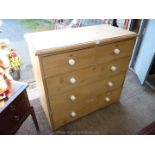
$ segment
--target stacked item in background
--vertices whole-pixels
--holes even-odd
[[[11,84],[12,78],[9,73],[9,60],[7,55],[6,52],[9,48],[8,40],[0,40],[0,109],[4,104],[4,100],[12,94],[10,94],[11,88]]]
[[[55,25],[55,29],[60,29],[69,28],[82,27],[96,25],[104,24],[108,24],[113,25],[113,19],[53,19],[52,21]]]
[[[55,29],[61,29],[70,28],[81,27],[97,25],[103,24],[107,24],[118,27],[132,31],[137,32],[138,32],[141,21],[140,19],[52,19],[54,20],[49,20],[52,21],[55,25]]]

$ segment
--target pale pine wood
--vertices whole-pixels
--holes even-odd
[[[44,71],[44,76],[46,77],[53,76],[68,72],[69,71],[77,70],[78,69],[89,66],[94,63],[94,55],[95,51],[94,48],[87,48],[89,49],[85,49],[75,52],[71,52],[57,55],[47,56],[42,58],[42,62]],[[75,60],[75,64],[74,66],[70,66],[69,63],[69,59],[73,59]]]
[[[101,45],[100,47],[100,45],[95,48],[96,50],[95,58],[95,62],[99,64],[99,63],[108,62],[112,60],[118,59],[126,56],[131,56],[131,55],[135,41],[134,39],[130,39],[132,40],[128,40],[120,42],[112,43],[113,44]],[[120,49],[120,54],[116,55],[114,52],[114,49],[116,48]]]
[[[105,79],[91,83],[87,85],[85,85],[77,89],[76,89],[69,91],[65,92],[67,93],[56,95],[58,96],[51,96],[49,95],[51,103],[51,108],[53,112],[53,114],[60,115],[66,110],[64,109],[69,109],[70,107],[75,105],[80,106],[84,103],[82,102],[88,99],[102,94],[105,92],[111,91],[122,86],[124,78],[124,73],[121,74],[116,76],[112,78]],[[75,101],[71,101],[70,99],[70,95],[74,95],[76,96],[76,100]],[[108,82],[111,81],[113,84],[113,86],[111,87],[108,86]]]
[[[116,28],[112,26],[104,24],[103,25],[99,25],[84,27],[81,28],[67,29],[52,31],[37,32],[37,33],[26,34],[25,37],[29,39],[34,46],[36,50],[34,55],[53,54],[57,53],[55,54],[61,53],[68,52],[68,50],[79,49],[86,47],[93,46],[96,44],[96,41],[100,40],[102,44],[107,43],[114,41],[127,39],[131,38],[135,38],[136,34],[137,33],[127,31],[120,28]]]
[[[106,106],[119,100],[120,95],[123,85],[127,68],[134,45],[136,34],[131,32],[106,25],[95,26],[82,28],[56,31],[41,32],[27,35],[25,36],[28,41],[30,47],[34,47],[30,51],[36,77],[40,89],[42,105],[49,122],[53,129],[56,129],[69,122],[77,119],[89,113]],[[76,62],[74,66],[70,66],[68,62],[70,58],[73,58]],[[71,77],[75,78],[77,82],[72,85],[68,82]],[[121,52],[118,55],[114,54],[114,48],[119,48]],[[73,110],[78,114],[73,119],[70,114]],[[70,100],[70,95],[75,95],[77,100],[73,101]],[[115,66],[117,68],[115,72],[110,71],[111,66]],[[109,97],[111,101],[106,102],[104,97]],[[108,82],[112,83],[112,87],[109,87]]]
[[[45,87],[43,80],[42,79],[42,70],[40,62],[38,57],[35,56],[33,50],[34,52],[34,49],[31,43],[28,40],[29,49],[32,62],[32,65],[36,68],[32,71],[34,71],[35,77],[37,83],[37,87],[39,91],[39,95],[42,107],[44,111],[48,121],[51,127],[52,117],[50,115],[50,109],[47,95],[46,91],[47,90],[43,88]]]
[[[95,66],[85,68],[71,72],[70,72],[53,77],[46,78],[47,88],[50,96],[54,96],[58,94],[73,90],[73,89],[78,88],[83,85],[89,84],[95,81],[104,79],[105,78],[111,76],[111,77],[121,73],[125,73],[129,62],[130,57],[125,57],[122,59],[120,59],[112,61],[107,64],[93,65]],[[71,85],[69,81],[71,77],[73,77],[76,79],[76,83]],[[115,72],[111,71],[111,67],[113,66],[116,66],[117,68]]]
[[[113,60],[105,64],[103,64],[99,65],[101,69],[99,70],[104,69],[103,73],[102,71],[101,73],[101,77],[105,77],[104,78],[116,76],[116,75],[121,73],[125,73],[129,64],[130,59],[129,55],[128,57],[124,57],[119,59]],[[112,71],[111,68],[113,66],[117,67],[116,68],[116,71]]]
[[[126,56],[130,56],[131,54],[132,49],[133,47],[134,41],[133,39],[131,40],[122,42],[118,42],[108,45],[104,45],[86,49],[75,52],[71,52],[57,55],[47,56],[42,58],[42,62],[43,66],[44,74],[45,77],[55,76],[60,74],[72,71],[89,66],[94,65],[95,63],[99,64],[104,62],[104,63],[109,61],[121,58]],[[119,48],[121,52],[120,53],[119,55],[114,54],[114,52],[113,52],[115,48]],[[70,66],[69,63],[69,59],[73,59],[75,60],[75,64],[74,66]]]
[[[100,68],[97,66],[91,66],[93,67],[89,67],[78,70],[72,72],[68,72],[64,74],[59,75],[54,77],[51,77],[46,79],[47,87],[48,91],[51,96],[55,96],[55,95],[69,91],[79,87],[83,85],[88,84],[99,79],[100,75]],[[76,83],[75,84],[71,84],[70,82],[70,78],[73,77],[76,79]]]
[[[122,87],[120,87],[112,91],[107,92],[98,96],[97,99],[97,104],[102,106],[104,103],[104,106],[107,106],[113,103],[119,102],[119,98],[122,90]],[[108,102],[107,103],[105,99],[106,97],[110,98],[110,101]]]
[[[64,112],[58,115],[54,113],[53,116],[53,117],[55,121],[53,122],[56,129],[65,124],[72,121],[84,116],[101,108],[103,108],[113,103],[118,103],[119,98],[121,91],[121,87],[115,90],[105,93],[102,94],[98,96],[93,97],[93,96],[86,100],[83,100],[80,105],[81,106],[76,105],[76,106],[72,104],[72,107],[68,109]],[[71,117],[70,113],[74,111],[75,113],[76,111],[76,116],[75,118]],[[110,102],[107,103],[105,100],[105,97],[109,97],[111,99]]]

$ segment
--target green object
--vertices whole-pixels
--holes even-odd
[[[22,63],[20,56],[15,56],[17,57],[13,57],[9,59],[10,61],[10,67],[15,70],[19,70]]]
[[[24,27],[28,29],[28,31],[33,32],[41,31],[52,30],[54,29],[54,25],[51,21],[43,19],[22,19],[18,21],[24,26]]]

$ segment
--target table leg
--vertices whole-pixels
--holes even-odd
[[[36,117],[33,107],[31,107],[30,113],[32,117],[34,123],[37,131],[39,132],[39,127]]]

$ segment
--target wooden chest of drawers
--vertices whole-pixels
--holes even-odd
[[[136,35],[135,33],[124,30],[107,25],[101,25],[97,26],[93,26],[82,28],[78,28],[62,30],[50,31],[27,34],[25,36],[28,43],[36,78],[40,92],[41,103],[49,122],[53,129],[56,129],[67,123],[77,119],[89,113],[118,101],[120,96],[126,72],[135,41]]]

